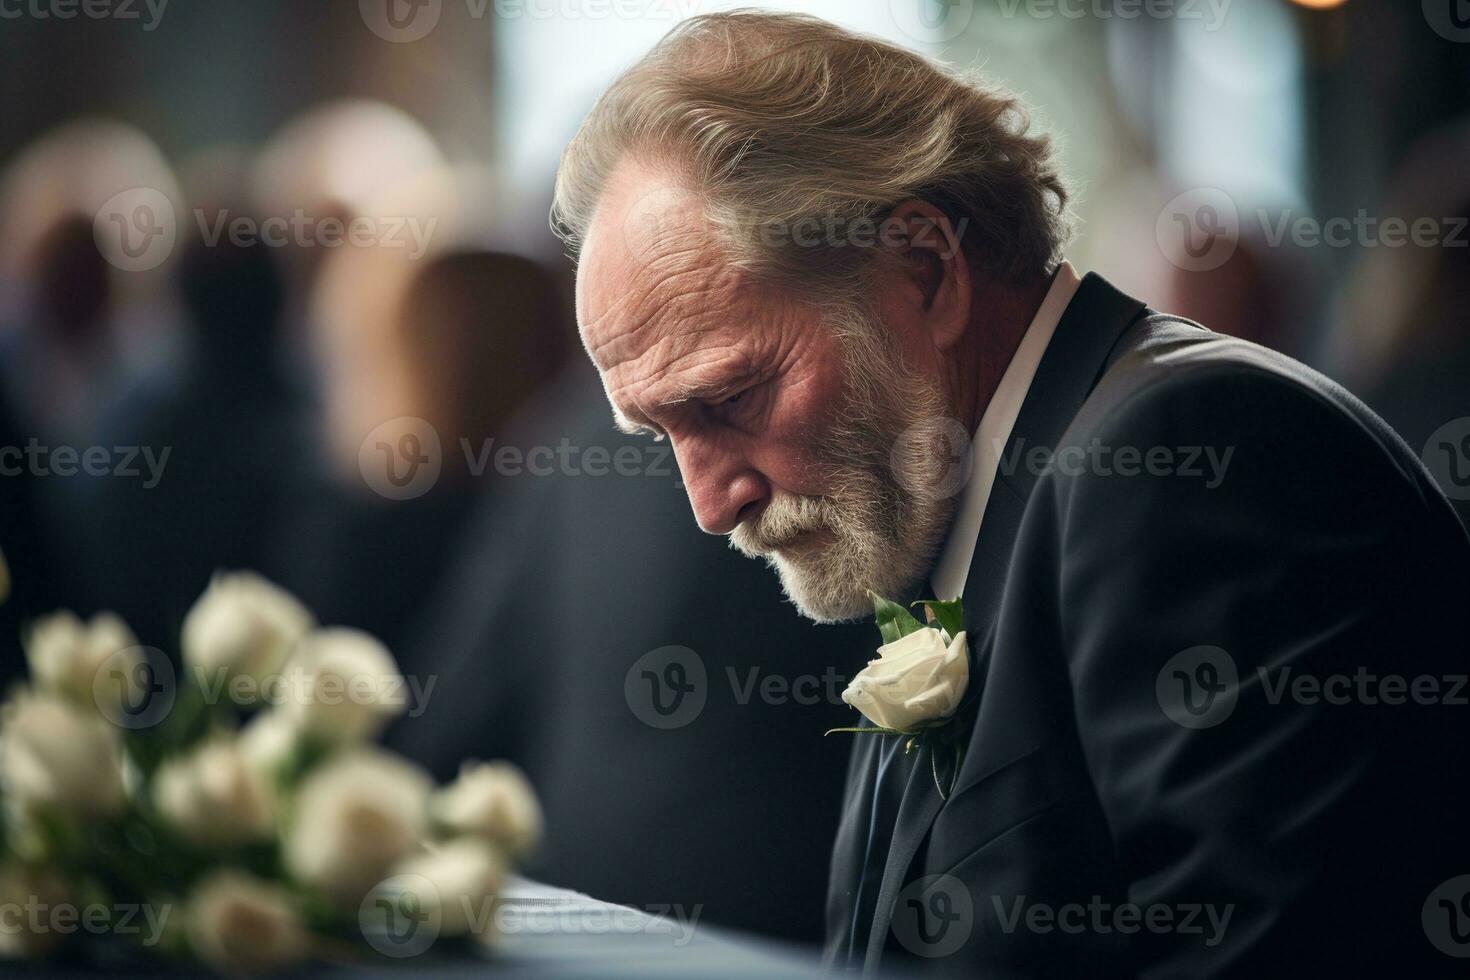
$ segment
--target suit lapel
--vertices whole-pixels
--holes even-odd
[[[824,957],[831,966],[845,963],[848,954],[859,886],[865,864],[875,787],[874,776],[883,739],[877,736],[848,736],[855,738],[849,765],[841,819],[834,844],[827,903],[827,948]]]
[[[925,744],[912,750],[917,753],[897,816],[895,829],[887,860],[875,910],[874,922],[869,932],[864,971],[870,972],[876,965],[885,942],[898,892],[905,882],[906,873],[927,831],[944,803],[934,780],[929,747]]]
[[[1120,293],[1095,273],[1085,277],[1058,324],[1026,396],[1007,444],[1001,468],[986,506],[964,594],[965,626],[970,639],[971,679],[967,702],[981,694],[994,637],[995,619],[1019,526],[1038,475],[1023,465],[1006,465],[1024,459],[1024,449],[1040,445],[1054,448],[1101,375],[1112,347],[1144,310],[1144,305]],[[927,746],[914,767],[900,808],[868,943],[866,969],[875,969],[884,948],[897,895],[908,879],[909,869],[944,803],[934,780]],[[983,764],[974,745],[966,756],[956,783],[973,767]]]

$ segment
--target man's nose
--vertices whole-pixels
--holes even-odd
[[[760,505],[770,495],[763,477],[749,466],[742,456],[700,438],[674,438],[674,450],[684,484],[698,525],[706,533],[723,535],[731,532],[745,519],[757,512]]]

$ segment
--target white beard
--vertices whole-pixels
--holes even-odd
[[[954,515],[957,498],[936,469],[953,465],[929,447],[954,427],[940,385],[905,366],[870,313],[852,309],[837,326],[845,351],[844,408],[832,430],[814,450],[833,489],[823,496],[776,495],[755,521],[741,524],[730,536],[732,546],[749,557],[763,556],[776,571],[786,594],[804,616],[821,623],[861,618],[873,612],[869,591],[891,598],[907,592],[930,570]],[[794,542],[797,535],[813,532],[820,538]]]

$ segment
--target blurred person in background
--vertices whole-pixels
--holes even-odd
[[[1135,295],[1157,296],[1159,305],[1220,332],[1256,343],[1295,357],[1310,359],[1320,317],[1321,273],[1305,250],[1286,238],[1270,241],[1250,215],[1267,206],[1264,198],[1252,198],[1243,193],[1232,195],[1241,218],[1230,227],[1220,262],[1204,269],[1180,267],[1174,239],[1166,239],[1171,248],[1162,248],[1155,222],[1171,197],[1185,190],[1177,181],[1149,169],[1112,179],[1095,193],[1091,252],[1104,259],[1115,282]],[[1205,228],[1197,228],[1191,246],[1202,256],[1210,253],[1215,241]]]
[[[333,221],[344,223],[372,212],[373,201],[444,165],[443,155],[432,137],[416,119],[391,105],[366,99],[348,98],[311,106],[284,124],[262,148],[251,178],[254,198],[264,216],[299,221],[314,231]],[[286,321],[292,325],[292,343],[305,347],[310,306],[317,274],[332,250],[294,238],[281,251],[287,290]]]
[[[175,281],[186,324],[176,370],[132,391],[103,428],[104,444],[148,446],[162,465],[157,480],[109,480],[93,482],[94,499],[85,511],[90,569],[100,604],[121,614],[147,644],[171,648],[183,617],[216,570],[251,569],[270,573],[267,546],[287,510],[299,473],[308,463],[304,410],[283,369],[282,341],[284,292],[277,248],[215,230],[220,218],[260,220],[245,199],[243,154],[220,149],[196,160],[188,187],[193,211],[181,231],[182,245]]]
[[[103,433],[115,429],[130,391],[171,370],[176,319],[166,288],[169,251],[155,235],[172,224],[166,212],[179,197],[174,173],[150,139],[129,125],[105,120],[81,120],[58,127],[26,147],[7,170],[0,189],[0,274],[5,309],[0,309],[0,386],[6,390],[19,447],[36,446],[25,464],[34,487],[33,544],[50,573],[54,587],[70,606],[85,609],[105,600],[93,561],[93,503],[128,481],[111,473],[111,465],[125,462]],[[56,452],[72,452],[79,458],[98,447],[108,452],[109,473],[105,475],[60,463]],[[130,245],[144,248],[130,256]]]
[[[411,636],[413,621],[444,575],[444,556],[475,498],[495,495],[497,476],[479,462],[529,399],[567,357],[570,343],[556,316],[556,297],[547,273],[530,261],[513,255],[452,247],[418,259],[407,249],[377,246],[344,249],[325,261],[311,317],[321,399],[316,459],[301,471],[295,511],[280,540],[280,578],[327,621],[369,630],[398,651]]]
[[[1366,250],[1340,302],[1343,324],[1334,353],[1344,375],[1360,387],[1366,399],[1423,457],[1465,524],[1470,527],[1470,313],[1470,184],[1464,163],[1470,156],[1470,120],[1462,120],[1429,136],[1412,148],[1390,186],[1383,214],[1433,219],[1432,241]]]

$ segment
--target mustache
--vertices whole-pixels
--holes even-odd
[[[835,503],[826,497],[781,494],[774,497],[756,518],[742,523],[728,537],[734,549],[749,557],[765,556],[777,550],[801,534],[816,531],[830,531],[838,526],[841,519],[840,512]]]

